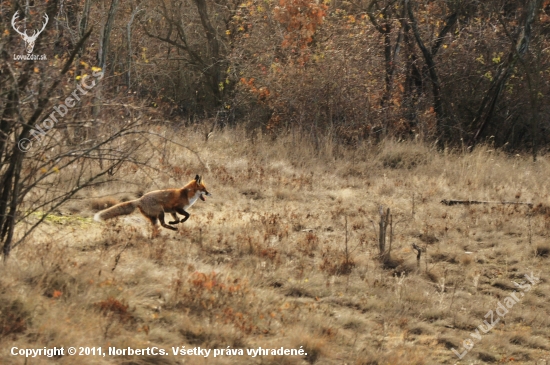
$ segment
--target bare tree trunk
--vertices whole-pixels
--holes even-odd
[[[439,146],[443,147],[447,138],[449,137],[446,123],[448,123],[444,110],[441,94],[441,88],[439,78],[436,69],[434,58],[443,40],[443,38],[455,24],[458,18],[458,13],[454,13],[446,19],[446,25],[439,34],[434,45],[431,50],[428,50],[421,38],[416,19],[415,19],[410,0],[405,0],[405,3],[413,32],[418,45],[422,52],[429,74],[432,85],[433,100],[433,104],[437,122],[437,130]]]
[[[208,16],[207,6],[205,0],[194,0],[201,20],[201,23],[205,31],[209,50],[209,58],[207,62],[211,71],[209,72],[211,87],[215,94],[219,102],[221,102],[221,91],[219,85],[221,78],[220,55],[219,44],[215,30]]]
[[[417,57],[414,48],[414,40],[411,39],[409,22],[407,18],[407,11],[404,5],[401,13],[400,20],[403,31],[403,40],[405,47],[404,51],[405,51],[404,59],[405,63],[405,73],[404,98],[405,116],[409,122],[411,129],[417,126],[418,122],[417,118],[416,107],[417,102],[422,92],[423,86],[421,73],[418,69],[417,64]]]
[[[477,144],[482,133],[490,123],[494,114],[495,108],[503,88],[517,62],[522,59],[528,49],[531,37],[532,26],[536,18],[536,15],[541,8],[542,4],[542,0],[531,0],[526,7],[524,22],[519,29],[517,39],[510,52],[506,61],[498,71],[482,101],[480,106],[472,123],[473,128],[476,130],[472,140],[472,147]]]
[[[217,103],[221,103],[223,92],[223,88],[219,86],[223,81],[224,68],[223,63],[224,52],[222,52],[221,45],[216,29],[213,25],[208,13],[206,0],[194,0],[207,41],[207,52],[201,51],[199,47],[188,41],[188,36],[185,24],[182,17],[181,10],[175,6],[168,7],[165,1],[161,1],[159,7],[159,11],[168,23],[165,36],[160,35],[161,31],[158,29],[153,33],[147,25],[144,28],[146,34],[150,37],[160,40],[178,48],[186,53],[188,57],[184,60],[187,66],[191,66],[200,72],[206,78],[206,84],[212,93]]]
[[[91,0],[86,0],[83,8],[79,26],[79,37],[81,38],[86,32],[88,27],[89,15],[90,10]],[[79,57],[83,54],[84,50],[83,46],[79,53]]]
[[[115,16],[117,11],[119,0],[112,0],[108,15],[103,34],[100,44],[100,48],[98,54],[98,61],[99,65],[102,69],[104,73],[105,71],[106,59],[108,51],[110,40],[110,36]]]
[[[79,32],[81,37],[86,33],[86,29],[88,29],[88,22],[90,14],[90,5],[92,2],[91,0],[87,0],[84,4],[84,9],[82,9],[82,16],[80,19]]]
[[[73,62],[79,49],[92,32],[90,30],[78,43],[75,49],[64,66],[61,72],[56,79],[38,100],[37,106],[29,119],[23,123],[21,134],[12,136],[16,142],[12,144],[11,153],[5,155],[4,159],[0,161],[0,166],[7,166],[3,176],[0,182],[0,242],[4,242],[2,250],[5,259],[9,256],[11,249],[11,245],[13,238],[17,210],[23,200],[24,194],[20,192],[21,188],[20,184],[21,170],[24,153],[18,142],[28,138],[31,130],[37,121],[41,118],[42,114],[54,92],[61,82],[62,78],[69,70],[70,66]],[[21,85],[26,83],[30,77],[31,69],[27,69],[27,74],[22,74],[20,82],[13,83],[14,90],[12,90],[16,95],[21,89]],[[20,119],[22,115],[16,115],[15,110],[19,101],[17,99],[13,99],[12,113],[14,118]],[[47,9],[50,14],[58,7],[56,2]],[[11,135],[16,133],[12,128]],[[3,149],[9,145],[3,144]],[[6,141],[10,143],[11,138]]]
[[[91,4],[91,0],[86,0],[84,4],[80,18],[78,22],[78,39],[81,39],[87,31],[89,19],[90,8]],[[80,138],[82,133],[83,128],[81,126],[77,125],[74,126],[71,133],[69,126],[70,123],[64,122],[64,126],[63,131],[66,137],[66,142],[71,145],[78,143],[78,138]],[[85,51],[85,45],[84,43],[78,51],[76,62],[76,67],[80,69],[80,62],[81,58]],[[75,87],[79,81],[76,80],[75,79]]]
[[[384,41],[384,54],[385,76],[385,87],[383,96],[380,103],[382,107],[390,100],[395,69],[395,64],[400,48],[400,44],[403,38],[403,29],[400,29],[395,44],[392,48],[391,36],[392,24],[392,20],[391,18],[393,1],[384,8],[381,13],[384,19],[384,23],[380,25],[372,9],[378,4],[377,0],[372,0],[367,8],[367,16],[378,32],[382,34]]]
[[[104,74],[106,74],[106,59],[108,51],[110,41],[110,37],[114,20],[115,15],[117,11],[119,0],[112,0],[107,19],[105,26],[102,33],[102,38],[100,41],[98,55],[98,62],[99,66]],[[97,88],[95,99],[93,105],[93,119],[96,120],[100,112],[101,94],[102,88],[100,84]]]
[[[23,153],[17,143],[12,144],[12,149],[9,148],[11,140],[10,135],[16,133],[15,126],[17,122],[20,122],[21,117],[18,112],[19,99],[18,96],[21,89],[22,91],[29,82],[33,67],[33,63],[29,62],[20,73],[19,79],[15,81],[15,75],[9,70],[11,74],[13,87],[8,94],[8,102],[5,108],[0,121],[0,130],[2,133],[0,141],[0,168],[4,175],[0,179],[0,242],[3,242],[2,251],[5,259],[10,253],[15,221],[15,215],[19,200],[19,183]],[[36,111],[24,125],[22,131],[16,140],[19,141],[28,136],[34,124],[40,116],[49,99],[50,93],[46,93],[45,98],[39,99]],[[53,14],[57,13],[58,5],[58,1],[53,1],[48,5],[47,12],[53,19]],[[35,44],[39,49],[42,38],[39,38]],[[69,67],[65,67],[63,71],[67,72]],[[74,59],[75,54],[73,54],[69,61]],[[53,87],[56,87],[59,83],[59,79]]]
[[[127,73],[126,84],[128,88],[129,89],[131,85],[131,79],[132,57],[132,37],[131,28],[136,15],[144,9],[139,9],[139,5],[132,13],[129,21],[127,24],[127,38],[128,48],[127,69]]]

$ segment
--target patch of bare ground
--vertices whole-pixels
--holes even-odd
[[[474,364],[497,363],[532,364],[550,360],[550,342],[548,266],[550,225],[549,158],[543,155],[537,162],[481,147],[471,153],[439,152],[421,144],[386,141],[375,147],[366,143],[346,152],[341,146],[336,155],[331,141],[321,141],[316,147],[294,135],[273,140],[259,135],[249,140],[241,130],[220,131],[205,143],[194,143],[193,130],[178,131],[181,142],[198,151],[206,166],[201,165],[190,151],[177,147],[163,147],[162,164],[154,174],[132,165],[121,166],[114,180],[83,192],[40,226],[0,267],[0,342],[3,349],[53,346],[138,348],[157,347],[167,350],[169,356],[79,356],[78,364]],[[157,189],[182,186],[200,172],[213,196],[192,206],[190,219],[173,232],[163,229],[160,236],[151,240],[149,223],[138,213],[99,224],[90,219],[93,212]],[[391,208],[394,223],[391,258],[382,264],[378,250],[379,205]],[[244,356],[186,357],[172,355],[172,347],[244,350]],[[534,207],[493,204],[444,206],[439,202],[444,199],[533,202]],[[270,354],[254,357],[246,356],[246,349],[303,349],[307,355],[293,356]],[[74,357],[41,358],[32,358],[32,364],[75,364]],[[1,364],[24,364],[26,359],[1,351]],[[499,322],[487,329],[488,312]],[[423,250],[418,262],[412,242]],[[541,279],[532,286],[525,275]],[[514,304],[506,301],[514,292],[518,299]],[[461,360],[452,352],[462,353],[469,347]]]

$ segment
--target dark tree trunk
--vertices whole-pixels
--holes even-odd
[[[221,91],[219,85],[221,80],[220,55],[220,48],[216,32],[208,15],[206,0],[194,0],[196,5],[207,40],[209,53],[209,58],[207,62],[210,69],[209,76],[211,87],[219,102],[221,102]]]
[[[411,22],[411,27],[418,45],[423,55],[425,63],[428,68],[428,72],[432,85],[433,103],[434,111],[436,115],[436,124],[439,146],[442,148],[449,137],[448,122],[444,109],[441,93],[441,87],[435,64],[434,58],[445,36],[455,24],[458,18],[458,14],[454,13],[446,19],[446,25],[439,34],[433,47],[429,51],[422,40],[412,8],[411,4],[409,0],[405,0],[406,5],[409,18]]]
[[[536,14],[541,8],[542,4],[542,0],[530,0],[526,7],[523,23],[518,30],[518,34],[505,63],[499,69],[480,105],[472,124],[475,131],[471,144],[474,146],[478,143],[482,134],[492,120],[497,103],[503,88],[517,62],[523,58],[528,49],[531,37],[532,26],[536,18]]]

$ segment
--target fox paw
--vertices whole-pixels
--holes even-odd
[[[178,220],[176,221],[169,221],[168,224],[177,224],[181,222]]]

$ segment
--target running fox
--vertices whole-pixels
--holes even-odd
[[[153,237],[157,236],[159,233],[156,223],[158,219],[163,227],[173,230],[178,229],[165,223],[164,218],[164,213],[171,213],[174,220],[167,223],[172,224],[183,223],[191,216],[186,210],[194,204],[198,198],[205,201],[204,195],[211,196],[199,175],[196,175],[195,179],[191,181],[181,189],[166,189],[149,192],[138,199],[118,204],[112,207],[97,213],[93,218],[97,221],[104,220],[132,213],[137,207],[143,215],[150,220],[153,226]],[[176,213],[183,215],[185,217],[180,220]]]

